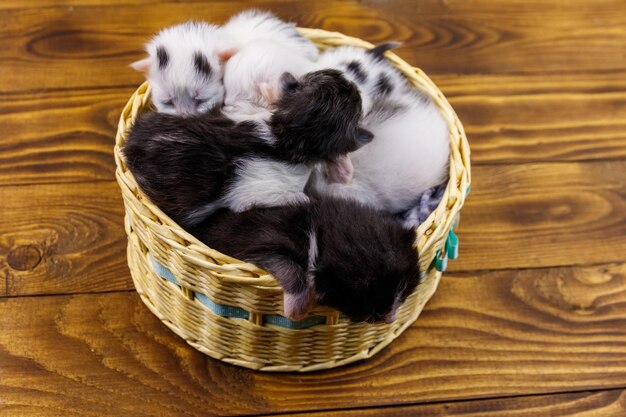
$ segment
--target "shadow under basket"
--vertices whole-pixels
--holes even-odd
[[[211,249],[186,232],[169,218],[142,193],[124,162],[120,150],[126,138],[126,133],[139,113],[150,109],[150,90],[146,82],[133,94],[123,111],[119,124],[114,152],[117,165],[116,177],[122,192],[126,214],[125,230],[128,236],[127,257],[134,284],[145,305],[164,323],[191,346],[212,357],[232,364],[263,371],[295,371],[304,372],[332,368],[371,357],[390,343],[415,321],[427,301],[434,293],[449,258],[454,259],[458,254],[458,241],[453,231],[470,184],[470,152],[463,128],[455,113],[441,92],[421,70],[412,67],[389,51],[387,56],[415,87],[432,97],[448,124],[451,149],[448,184],[440,204],[418,229],[417,247],[420,257],[421,283],[398,311],[397,320],[390,324],[352,323],[335,310],[322,306],[315,307],[305,319],[295,322],[283,317],[282,290],[273,277],[253,264],[243,262]],[[369,43],[337,33],[314,29],[300,29],[301,33],[322,49],[344,45],[372,48]]]

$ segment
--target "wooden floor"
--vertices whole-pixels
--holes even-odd
[[[0,303],[0,416],[142,416],[289,415],[327,417],[455,416],[476,417],[563,416],[626,417],[626,81],[626,0],[497,0],[230,1],[80,0],[1,0],[0,5]],[[222,22],[233,12],[251,6],[268,9],[301,25],[339,31],[376,43],[400,39],[399,55],[425,70],[447,95],[465,125],[473,153],[473,185],[459,231],[461,251],[419,320],[389,347],[371,360],[334,370],[310,374],[268,374],[249,371],[209,359],[179,339],[145,308],[134,291],[126,264],[122,201],[114,177],[113,142],[120,110],[142,78],[126,66],[141,56],[142,43],[159,28],[192,18]]]

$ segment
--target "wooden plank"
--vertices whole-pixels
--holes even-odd
[[[493,3],[488,0],[475,0],[471,6],[460,0],[449,0],[442,4],[426,0],[427,11],[432,13],[436,12],[440,13],[450,10],[461,12],[466,12],[478,9],[491,13],[509,8],[531,7],[535,9],[540,8],[551,11],[569,11],[596,4],[602,7],[610,7],[619,8],[623,3],[619,0],[575,0],[571,1],[555,0],[547,4],[540,0],[503,0],[497,3]],[[0,9],[17,9],[37,7],[74,6],[103,6],[114,4],[118,6],[127,5],[159,6],[169,3],[181,3],[189,5],[206,2],[203,0],[3,0],[0,4]],[[258,7],[280,3],[294,3],[302,0],[253,0],[248,3],[253,3]],[[369,5],[376,6],[390,2],[383,0],[366,0],[362,2]],[[394,0],[395,4],[402,4],[402,1]],[[425,6],[415,5],[420,9]]]
[[[146,5],[141,6],[127,5],[5,9],[0,11],[0,19],[5,23],[0,30],[0,92],[33,91],[54,87],[79,88],[137,84],[142,78],[126,66],[142,55],[142,45],[150,35],[163,27],[189,19],[204,19],[221,23],[234,12],[247,7],[259,7],[273,10],[280,16],[306,26],[344,32],[376,43],[392,39],[403,41],[405,45],[397,50],[407,61],[433,74],[463,73],[463,74],[584,71],[595,72],[621,70],[626,66],[626,56],[622,53],[626,42],[626,6],[618,1],[593,2],[587,1],[567,2],[563,0],[547,7],[544,2],[497,4],[484,0],[469,7],[460,2],[423,1],[417,8],[412,0],[388,2],[350,2],[317,0],[308,2],[212,2],[211,8],[201,3]]]
[[[529,162],[570,161],[626,158],[626,118],[622,115],[626,104],[626,72],[612,74],[531,75],[437,76],[433,78],[448,97],[464,124],[472,146],[472,161],[473,165]],[[0,185],[33,184],[102,180],[114,180],[115,165],[111,155],[119,113],[134,89],[127,87],[12,94],[9,98],[0,101],[0,124],[3,128],[4,138],[0,145]]]
[[[349,417],[353,416],[372,417],[407,417],[411,416],[452,417],[456,416],[469,417],[534,417],[539,416],[562,417],[570,416],[585,417],[623,417],[626,413],[626,393],[620,389],[595,392],[573,393],[496,399],[468,401],[427,405],[402,406],[365,409],[305,413],[283,414],[284,417]]]
[[[0,124],[3,128],[3,139],[0,145],[0,185],[35,184],[103,180],[114,180],[115,163],[112,155],[115,134],[121,110],[135,88],[125,88],[49,92],[44,94],[35,93],[15,95],[9,99],[0,101]]]
[[[472,150],[472,164],[543,162],[572,160],[571,161],[626,158],[626,118],[623,110],[626,106],[626,72],[606,74],[597,73],[522,75],[493,74],[489,75],[437,75],[432,78],[448,98],[464,125]]]
[[[0,299],[0,367],[0,396],[5,407],[36,407],[41,410],[64,410],[81,415],[96,415],[106,409],[109,416],[205,416],[326,410],[522,395],[623,387],[626,379],[626,263],[594,267],[541,269],[522,271],[504,271],[445,277],[419,321],[373,359],[343,368],[310,374],[270,374],[245,370],[207,358],[176,337],[144,307],[134,292]]]
[[[380,407],[350,410],[335,410],[324,412],[312,412],[280,414],[281,417],[406,417],[418,416],[439,417],[533,417],[539,416],[562,417],[623,417],[626,413],[626,395],[624,390],[617,389],[594,392],[574,393],[468,401],[453,402],[449,403]],[[5,417],[66,417],[68,411],[63,408],[55,408],[51,406],[40,407],[33,405],[7,406],[3,407],[0,404],[0,409]],[[86,414],[79,415],[99,416],[103,414]]]
[[[112,182],[80,183],[45,186],[0,187],[0,269],[7,285],[6,295],[42,294],[104,291],[132,288],[125,254],[126,236],[123,229],[123,206],[117,184]]]
[[[563,265],[581,265],[624,260],[626,244],[626,160],[589,163],[558,163],[491,166],[477,167],[472,171],[473,179],[471,195],[462,211],[461,227],[458,232],[460,240],[460,259],[449,264],[452,271],[487,269],[516,268],[530,268]]]
[[[38,7],[85,7],[117,5],[116,6],[140,5],[144,7],[161,7],[169,3],[180,3],[188,5],[193,5],[193,3],[206,3],[206,0],[3,0],[0,4],[0,9],[20,9]],[[302,0],[268,0],[262,1],[256,0],[252,0],[253,3],[256,2],[260,8],[262,4],[272,5],[279,3],[294,3]]]
[[[566,163],[482,166],[475,166],[472,193],[463,210],[460,230],[460,259],[449,263],[450,271],[488,270],[593,264],[623,261],[626,242],[626,160],[588,163]],[[123,208],[116,182],[97,182],[92,183],[54,184],[35,186],[0,187],[0,243],[1,268],[6,278],[8,295],[56,294],[132,289],[125,261],[125,235],[123,229]]]

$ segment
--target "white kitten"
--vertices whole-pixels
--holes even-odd
[[[225,98],[224,103],[224,112],[231,118],[238,121],[249,120],[268,120],[271,115],[270,111],[279,94],[282,87],[280,81],[282,75],[287,72],[299,78],[310,70],[314,63],[288,46],[278,41],[260,39],[249,43],[229,60],[225,66],[224,75]]]
[[[353,199],[390,212],[400,212],[416,204],[419,195],[427,189],[443,182],[447,175],[449,152],[448,128],[446,123],[435,105],[429,98],[415,90],[406,80],[382,55],[392,44],[380,46],[369,52],[359,48],[343,47],[332,49],[322,54],[318,62],[318,68],[332,68],[341,70],[345,76],[357,85],[362,97],[364,114],[362,126],[374,133],[374,140],[350,155],[354,169],[352,181],[349,185],[332,183],[319,172],[312,182],[313,189],[320,193]]]
[[[149,56],[130,65],[135,69],[145,73],[152,89],[152,101],[159,112],[186,116],[206,111],[222,104],[224,93],[222,81],[223,71],[223,64],[234,52],[228,45],[217,26],[204,23],[188,22],[162,30],[145,46]]]

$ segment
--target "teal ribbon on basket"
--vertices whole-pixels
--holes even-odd
[[[203,294],[198,292],[193,292],[195,299],[216,314],[223,317],[230,318],[234,318],[249,319],[251,313],[239,307],[220,304],[216,303]],[[263,315],[263,323],[293,329],[303,329],[326,323],[326,317],[322,316],[311,316],[299,321],[294,321],[280,315]],[[163,279],[176,285],[181,288],[180,283],[169,269],[159,263],[149,253],[149,258],[152,266],[156,274]]]
[[[444,246],[446,255],[442,256],[442,249],[439,249],[436,253],[435,258],[433,262],[436,269],[440,272],[444,272],[447,268],[448,263],[448,259],[454,260],[458,258],[459,254],[459,241],[458,237],[455,233],[454,230],[458,224],[459,219],[458,218],[454,220],[453,228],[449,232]],[[468,185],[466,192],[466,199],[469,195],[472,188]]]
[[[442,256],[442,249],[439,249],[436,253],[434,261],[434,265],[436,269],[440,272],[444,272],[447,268],[448,263],[448,259],[454,260],[458,258],[459,252],[459,240],[453,230],[450,230],[445,245],[445,255]]]

